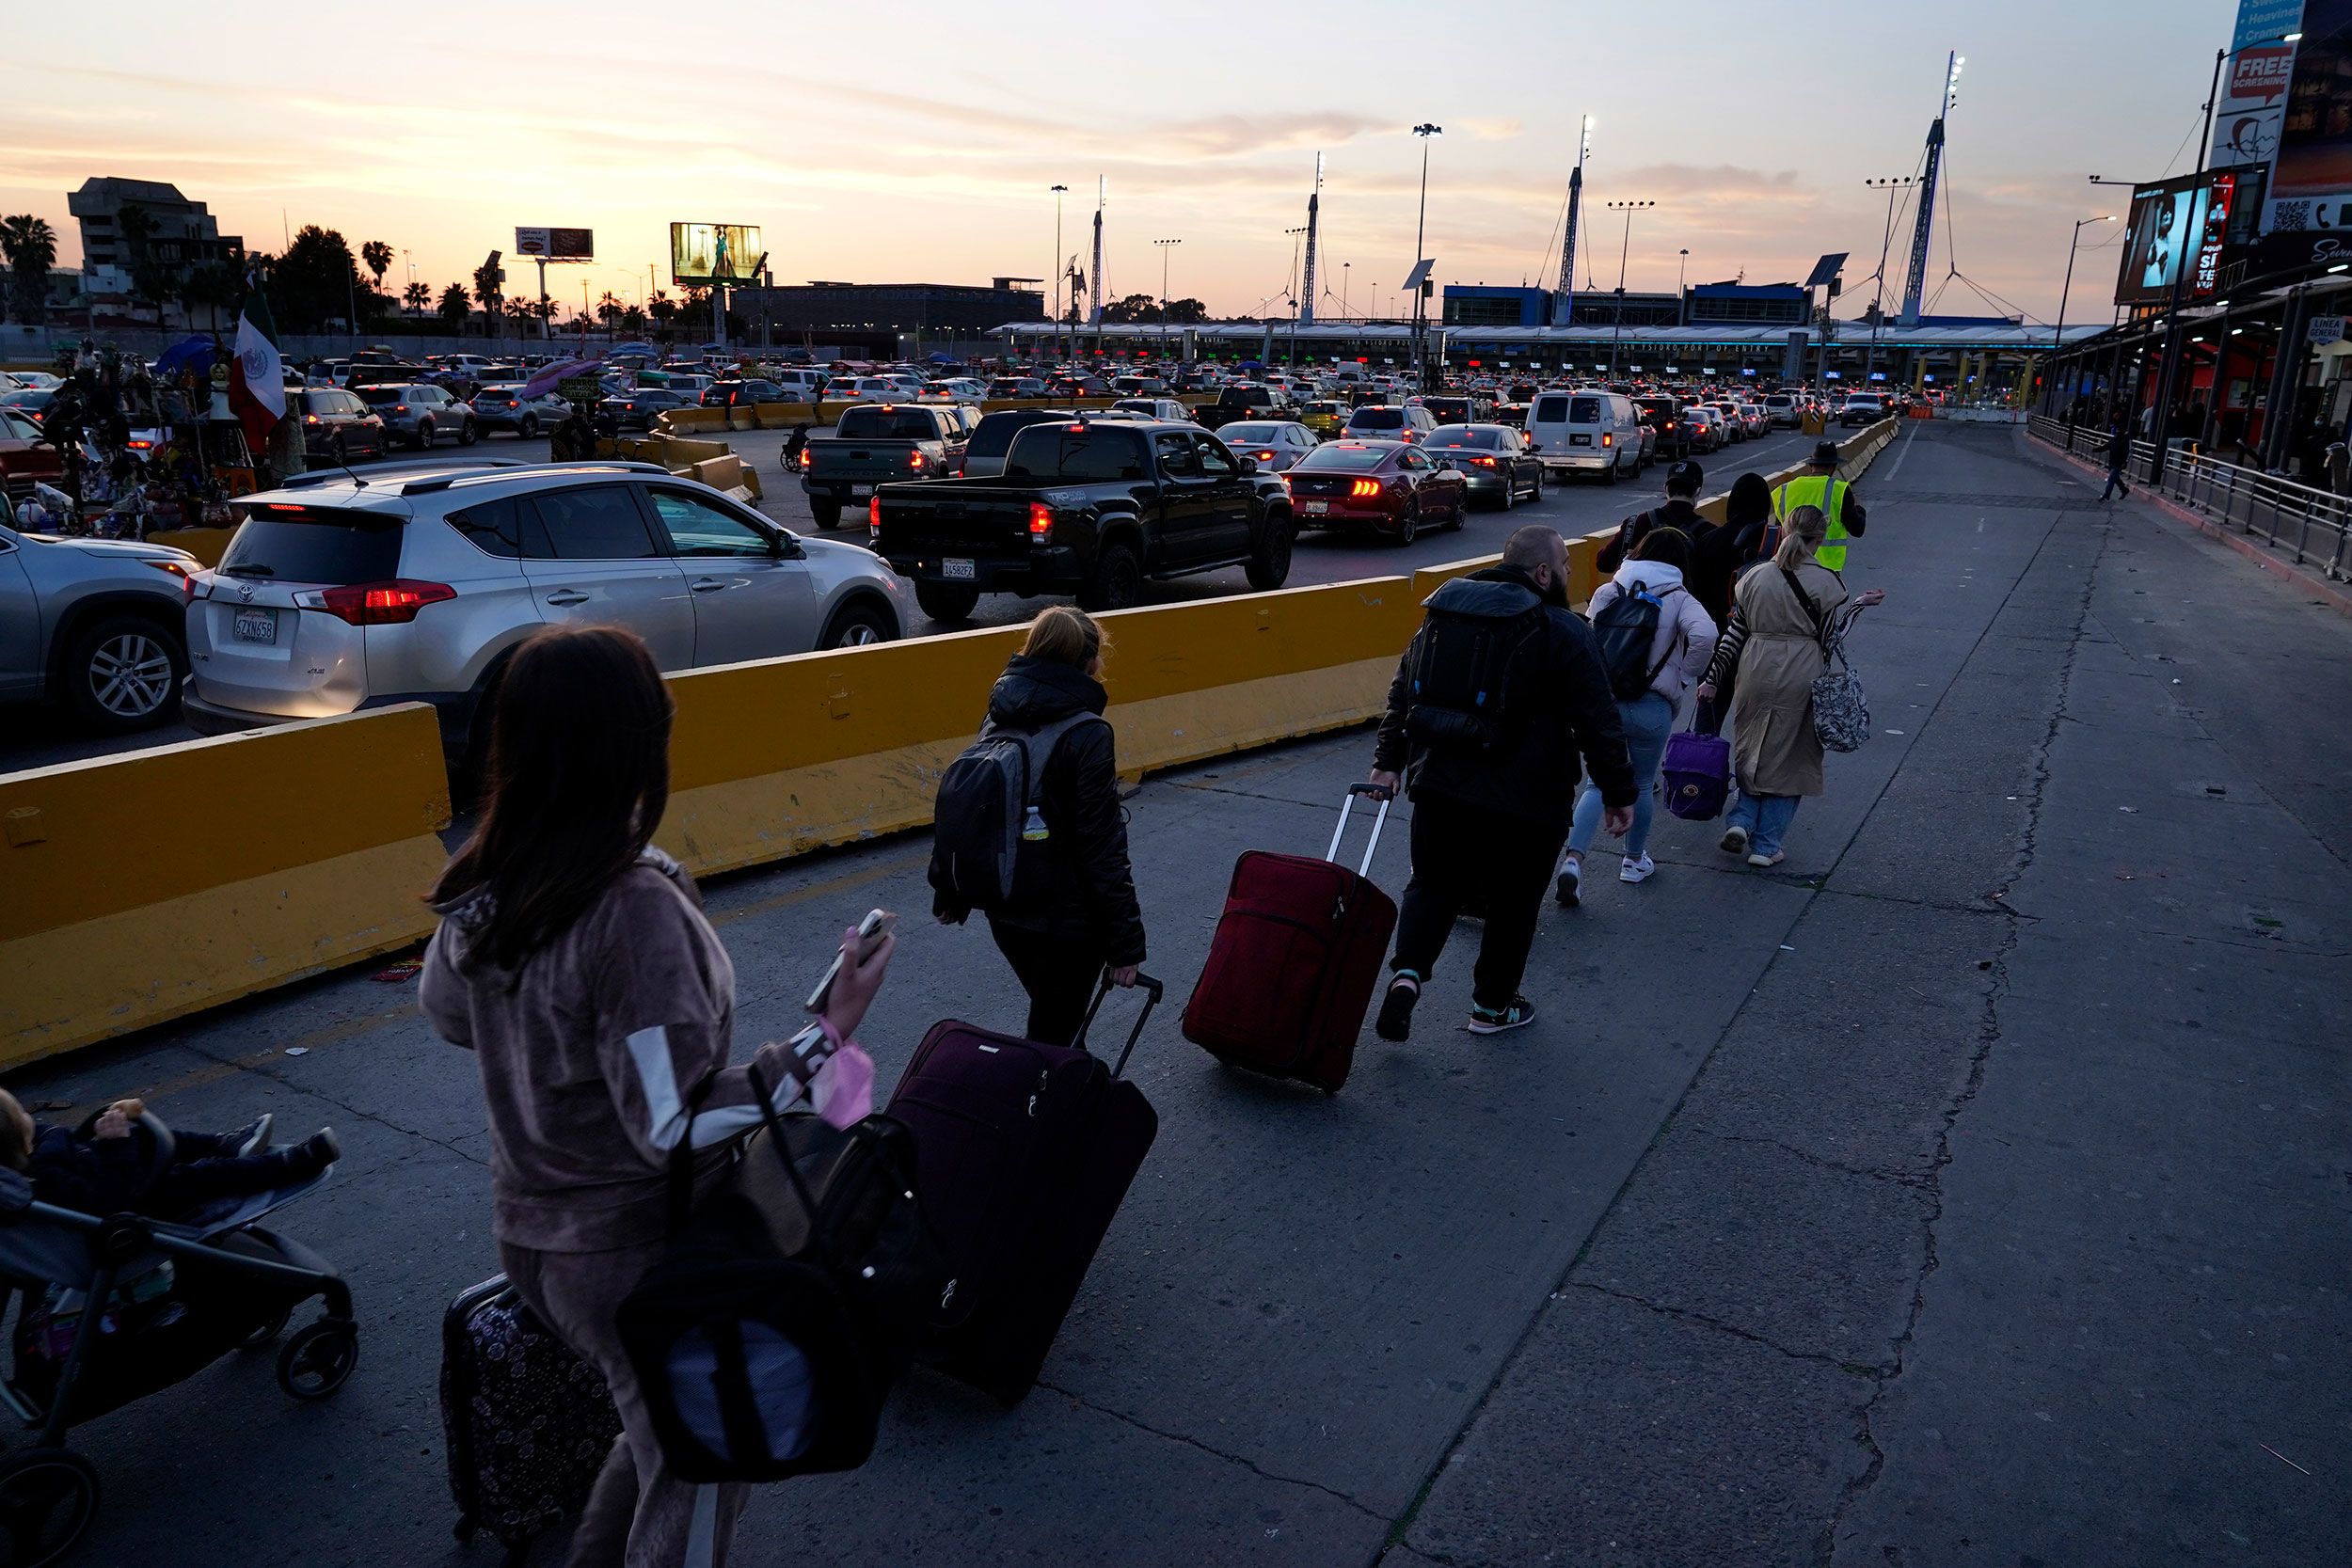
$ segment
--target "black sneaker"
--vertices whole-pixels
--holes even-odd
[[[1556,887],[1556,901],[1562,908],[1575,908],[1581,903],[1581,860],[1570,858],[1563,861],[1558,874]]]
[[[1419,979],[1409,972],[1399,972],[1388,989],[1375,1022],[1375,1033],[1382,1039],[1400,1042],[1409,1038],[1411,1015],[1419,994]]]
[[[301,1142],[275,1151],[275,1156],[282,1161],[290,1176],[296,1180],[306,1180],[318,1174],[340,1159],[342,1151],[339,1140],[331,1128],[325,1128]]]
[[[1522,996],[1515,996],[1510,1004],[1500,1010],[1473,1005],[1469,1024],[1469,1031],[1475,1035],[1492,1035],[1526,1026],[1534,1021],[1535,1013],[1532,1005]]]
[[[273,1114],[265,1113],[254,1121],[225,1135],[224,1141],[233,1158],[250,1157],[266,1151],[274,1119]]]

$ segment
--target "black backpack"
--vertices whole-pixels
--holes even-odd
[[[1083,723],[1107,721],[1083,709],[1028,732],[1000,729],[991,721],[984,723],[978,737],[944,772],[935,803],[930,884],[949,902],[973,910],[998,913],[1033,904],[1042,881],[1042,855],[1024,852],[1024,831],[1029,810],[1041,801],[1045,768],[1062,736]]]
[[[1485,751],[1504,738],[1512,713],[1517,664],[1543,632],[1546,605],[1530,588],[1511,582],[1459,578],[1444,584],[1425,602],[1425,622],[1413,645],[1408,679],[1407,735],[1415,745],[1442,750]]]
[[[778,1246],[774,1222],[733,1173],[695,1205],[691,1108],[689,1125],[670,1159],[670,1247],[623,1301],[616,1322],[667,1464],[681,1480],[696,1484],[769,1481],[858,1467],[870,1455],[884,1398],[905,1358],[903,1350],[863,1292],[836,1223],[851,1203],[820,1204],[797,1161],[775,1159],[808,1224],[804,1243],[797,1252]],[[755,1066],[750,1069],[771,1149],[792,1147]],[[914,1204],[912,1179],[894,1174],[891,1188]]]
[[[1663,596],[1639,587],[1622,592],[1590,618],[1595,640],[1613,696],[1620,702],[1633,702],[1646,692],[1676,649],[1671,641],[1665,654],[1653,663],[1649,657],[1663,612]],[[1680,592],[1679,587],[1667,589],[1667,593]]]

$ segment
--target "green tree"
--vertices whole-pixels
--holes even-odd
[[[1208,309],[1204,303],[1194,298],[1187,297],[1168,302],[1166,309],[1166,321],[1184,325],[1197,325],[1208,319]]]
[[[444,323],[453,328],[461,331],[471,311],[470,297],[463,284],[452,283],[445,287],[439,298],[437,311]]]
[[[1105,325],[1123,325],[1157,320],[1159,302],[1151,294],[1136,293],[1105,304],[1103,318]]]
[[[306,224],[271,268],[271,305],[279,328],[303,333],[319,330],[328,320],[343,318],[350,310],[362,285],[356,261],[346,241],[338,231]]]
[[[434,296],[429,285],[421,281],[413,281],[406,285],[403,294],[403,301],[411,313],[421,317],[432,304]]]
[[[502,305],[499,269],[487,260],[473,271],[473,297],[485,313],[486,329],[491,336],[496,336]]]
[[[38,325],[44,319],[49,273],[56,260],[56,233],[46,220],[28,213],[0,219],[0,256],[10,269],[10,295],[18,321]]]

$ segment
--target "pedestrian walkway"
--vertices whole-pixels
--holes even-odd
[[[1168,1006],[1135,1060],[1163,1129],[1033,1396],[1013,1413],[922,1373],[906,1380],[866,1469],[761,1491],[746,1517],[737,1561],[1156,1563],[2332,1563],[2352,1528],[2343,1472],[2352,1151],[2343,1115],[2352,974],[2351,625],[2137,504],[2097,508],[2078,475],[2003,427],[1909,431],[1874,467],[1849,582],[1890,590],[1852,641],[1879,733],[1799,815],[1784,866],[1755,873],[1714,849],[1714,830],[1661,818],[1647,883],[1591,876],[1581,910],[1547,910],[1526,985],[1539,1022],[1494,1041],[1467,1035],[1468,958],[1458,942],[1429,986],[1407,1047],[1368,1040],[1338,1097],[1230,1073],[1180,1038],[1174,1014],[1199,971],[1232,859],[1244,847],[1320,848],[1343,788],[1370,765],[1363,732],[1153,778],[1130,803],[1136,874]],[[458,1289],[493,1272],[484,1125],[469,1059],[424,1031],[408,979],[361,971],[311,983],[11,1080],[47,1116],[142,1088],[167,1120],[337,1125],[349,1153],[331,1186],[278,1218],[349,1272],[363,1327],[360,1370],[335,1401],[289,1408],[260,1364],[235,1359],[77,1433],[109,1487],[85,1561],[458,1564],[491,1556],[450,1542],[435,1391],[439,1310]],[[934,1018],[1017,1022],[1025,1006],[983,931],[925,925],[924,843],[897,839],[714,884],[708,903],[737,963],[742,1042],[785,1034],[831,941],[873,903],[909,911],[898,964],[864,1033],[887,1084]],[[1402,887],[1406,807],[1393,817],[1374,875]]]

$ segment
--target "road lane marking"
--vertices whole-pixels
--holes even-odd
[[[1886,476],[1886,481],[1890,485],[1899,471],[1913,443],[1916,438],[1921,427],[1915,424],[1904,440],[1902,449]]]

